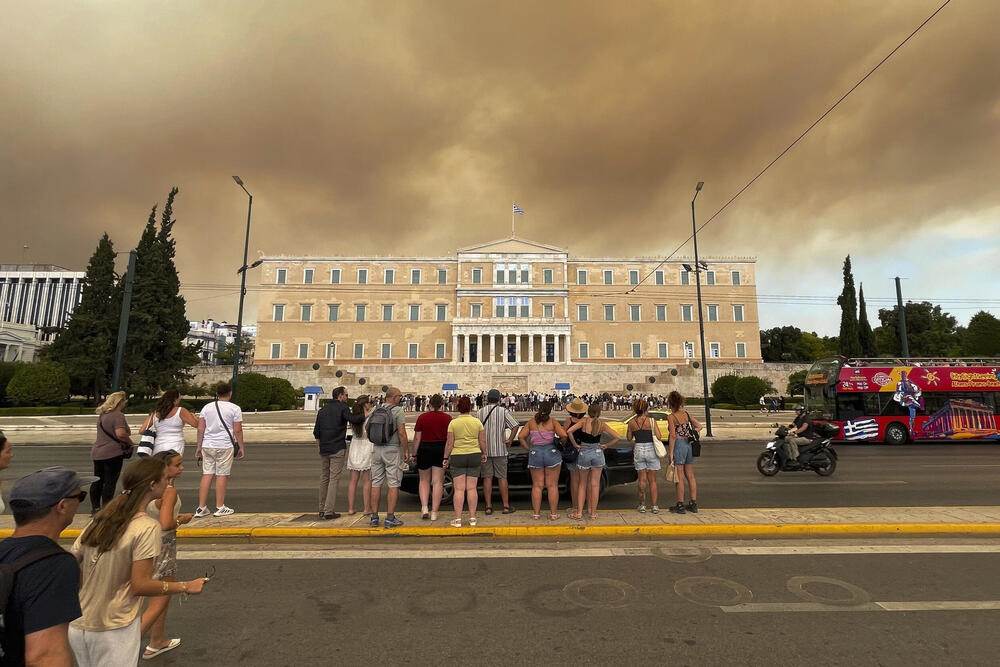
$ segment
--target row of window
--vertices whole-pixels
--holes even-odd
[[[310,343],[299,343],[297,349],[297,359],[311,359]],[[660,341],[656,346],[656,357],[663,359],[669,358],[669,343]],[[695,342],[686,340],[683,344],[683,358],[695,358]],[[618,359],[615,343],[604,343],[604,359]],[[718,358],[722,356],[722,345],[717,342],[710,342],[708,353],[709,357]],[[578,359],[590,359],[590,343],[582,342],[578,346]],[[380,359],[392,359],[392,343],[380,343]],[[419,359],[419,343],[407,343],[407,359]],[[270,352],[271,359],[282,359],[282,343],[271,343]],[[641,342],[630,343],[631,358],[640,359],[643,352]],[[435,345],[435,359],[446,359],[446,344],[438,341]],[[353,359],[363,359],[365,351],[364,343],[353,343]],[[746,342],[736,342],[735,346],[736,358],[747,358]],[[326,358],[333,359],[337,357],[337,343],[329,342],[326,346]]]
[[[494,284],[531,284],[531,270],[528,264],[495,264]],[[578,269],[576,280],[577,285],[589,285],[590,269]],[[356,271],[357,284],[369,284],[369,269],[359,267]],[[383,282],[388,285],[396,284],[397,278],[396,269],[384,269]],[[410,284],[417,285],[422,284],[423,270],[414,268],[410,270]],[[628,271],[628,285],[638,285],[642,279],[640,270],[633,269]],[[546,267],[542,272],[542,283],[547,285],[554,284],[554,270]],[[280,268],[276,270],[276,284],[287,284],[288,276],[288,269]],[[330,284],[342,284],[342,269],[330,269]],[[483,284],[483,268],[477,267],[472,269],[472,284]],[[614,270],[604,269],[602,273],[603,285],[614,285]],[[653,277],[653,285],[666,285],[665,270],[656,270]],[[303,284],[314,284],[315,270],[307,267],[303,272]],[[707,285],[722,284],[717,281],[717,272],[712,270],[704,271]],[[730,283],[734,286],[743,285],[740,271],[735,270],[730,272]],[[437,284],[442,285],[447,283],[448,273],[447,269],[437,269]],[[690,272],[682,270],[679,272],[680,284],[685,285],[692,284]]]
[[[497,297],[494,301],[493,315],[497,318],[532,318],[532,299],[525,297]],[[720,308],[718,304],[705,304],[705,319],[709,322],[720,322]],[[299,304],[299,320],[305,322],[313,321],[313,304]],[[637,322],[642,321],[642,306],[638,304],[628,304],[628,321]],[[273,322],[285,322],[286,304],[272,304]],[[422,306],[418,304],[408,304],[408,321],[422,321]],[[590,322],[590,304],[577,304],[577,322]],[[680,304],[680,322],[693,322],[693,304]],[[745,322],[745,308],[743,304],[732,304],[732,322]],[[604,321],[613,322],[617,320],[616,304],[603,304]],[[340,320],[340,304],[327,304],[327,321],[335,322]],[[355,304],[355,321],[362,322],[368,320],[368,304]],[[394,321],[395,309],[394,304],[381,304],[382,321]],[[656,304],[654,308],[654,320],[662,322],[667,321],[667,304]],[[435,304],[434,309],[436,321],[447,321],[447,304]],[[472,303],[470,307],[470,317],[483,318],[482,303]],[[554,304],[546,303],[542,305],[542,318],[554,318]]]

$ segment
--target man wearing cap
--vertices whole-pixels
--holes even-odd
[[[65,467],[50,467],[31,474],[16,482],[8,498],[16,527],[13,535],[0,543],[0,563],[11,565],[17,570],[6,608],[0,642],[0,664],[14,666],[39,664],[67,667],[74,665],[68,638],[68,624],[82,615],[79,602],[80,570],[75,558],[56,543],[62,531],[69,526],[87,494],[84,488],[97,481],[97,477],[81,476]]]
[[[487,404],[479,410],[478,417],[484,426],[487,442],[487,458],[481,469],[485,503],[485,513],[492,516],[492,486],[494,476],[498,480],[503,509],[502,514],[509,514],[515,511],[511,506],[509,500],[509,488],[507,476],[508,464],[508,446],[517,435],[519,423],[512,413],[505,407],[500,405],[501,395],[497,389],[491,389],[487,394]]]

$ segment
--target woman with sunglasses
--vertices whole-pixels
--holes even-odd
[[[153,579],[155,561],[161,550],[161,525],[146,512],[151,502],[162,498],[169,482],[164,461],[160,458],[150,457],[131,462],[122,475],[123,491],[93,518],[71,548],[81,567],[80,603],[83,615],[69,625],[69,641],[79,667],[99,667],[137,664],[140,656],[141,640],[140,608],[143,597],[201,593],[207,579],[201,578],[185,582],[174,582]]]
[[[161,499],[152,501],[147,508],[148,514],[159,522],[162,533],[160,554],[155,561],[153,579],[160,581],[176,582],[177,572],[177,527],[191,522],[193,515],[189,513],[181,514],[181,500],[175,486],[175,481],[184,471],[182,454],[171,450],[157,452],[154,457],[162,460],[165,464],[166,474],[168,482]],[[166,633],[166,616],[170,601],[168,596],[150,598],[149,604],[141,619],[141,634],[149,634],[150,640],[143,653],[143,659],[150,659],[178,647],[182,641],[178,638],[167,638]]]
[[[579,495],[579,487],[582,476],[581,470],[576,460],[568,461],[564,460],[564,464],[569,474],[569,485],[571,492],[571,508],[582,507],[584,499]],[[563,428],[567,431],[585,418],[588,406],[580,398],[576,398],[566,406],[567,416],[563,423]],[[572,442],[572,438],[567,438],[564,447],[579,450]],[[570,511],[570,518],[578,519],[582,518],[579,512]]]

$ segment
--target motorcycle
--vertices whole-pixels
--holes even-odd
[[[782,426],[775,431],[775,439],[767,443],[764,450],[757,459],[757,468],[761,475],[770,477],[780,472],[793,472],[812,471],[821,476],[831,476],[836,469],[838,457],[831,444],[837,428],[830,425],[821,425],[816,427],[819,438],[800,450],[798,459],[788,459],[785,453],[787,451],[786,440],[789,435],[789,428]]]

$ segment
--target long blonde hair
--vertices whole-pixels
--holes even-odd
[[[108,395],[104,402],[95,410],[95,414],[102,415],[116,410],[120,408],[125,404],[127,397],[124,391],[117,391]]]
[[[603,431],[603,423],[601,419],[601,408],[598,402],[594,401],[588,408],[587,414],[591,421],[589,434],[592,436],[597,436]]]
[[[166,462],[160,457],[149,457],[132,461],[122,475],[123,492],[101,509],[84,532],[81,538],[82,545],[95,547],[102,553],[111,550],[124,533],[133,517],[144,507],[147,494],[151,486],[159,482],[165,474]]]

